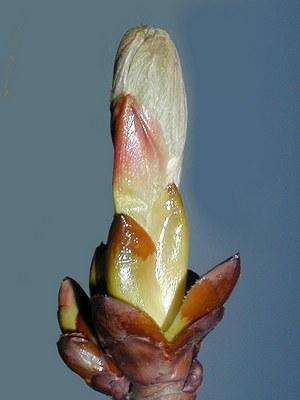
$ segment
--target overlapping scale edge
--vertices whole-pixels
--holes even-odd
[[[155,270],[156,248],[151,238],[145,230],[134,219],[127,215],[123,214],[116,214],[110,230],[107,247],[106,264],[106,280],[108,293],[113,297],[128,303],[141,310],[143,310],[155,318],[158,323],[164,316],[164,310],[159,293],[159,286],[155,274]],[[153,298],[153,293],[157,294]]]
[[[110,230],[106,252],[106,272],[107,292],[112,296],[128,303],[146,312],[164,329],[169,326],[178,310],[183,297],[186,285],[188,254],[188,230],[186,217],[181,197],[175,184],[169,184],[162,191],[153,208],[151,218],[151,228],[147,231],[133,218],[126,214],[116,214]],[[95,271],[91,275],[95,281]]]
[[[167,345],[166,338],[154,320],[144,312],[139,310],[131,305],[117,299],[104,295],[98,295],[91,297],[94,325],[98,332],[105,341],[109,341],[111,339],[121,341],[130,336],[136,336],[148,339],[152,342]]]
[[[59,353],[64,361],[72,370],[83,378],[94,389],[113,396],[117,400],[122,400],[129,389],[129,383],[110,357],[103,352],[94,333],[91,312],[91,307],[90,300],[78,283],[70,278],[65,278],[61,286],[59,293],[59,299],[58,320],[63,333],[59,339],[57,345]]]
[[[151,302],[155,299],[156,307],[161,306],[157,300],[160,287],[152,284],[153,262],[159,248],[152,225],[156,212],[155,207],[159,202],[163,190],[174,182],[179,186],[181,165],[186,129],[186,100],[179,59],[175,48],[167,33],[159,29],[141,26],[126,33],[121,42],[116,59],[112,95],[112,132],[115,150],[113,191],[117,215],[112,226],[124,232],[118,236],[121,247],[129,249],[133,255],[131,262],[132,270],[126,268],[123,259],[122,272],[138,274],[133,263],[140,263],[141,269],[149,272],[145,277],[138,279],[139,288],[132,283],[126,293],[137,291],[140,301],[136,302],[119,292],[107,290],[105,270],[111,267],[113,261],[119,262],[124,253],[113,239],[109,239],[108,247],[102,244],[96,249],[90,271],[90,286],[91,302],[76,282],[68,279],[61,291],[58,317],[63,333],[58,343],[59,352],[66,363],[95,389],[112,396],[117,400],[128,399],[129,379],[133,384],[131,391],[140,391],[140,398],[154,390],[157,394],[155,400],[195,400],[196,391],[202,380],[202,368],[196,358],[202,340],[222,318],[224,310],[222,305],[226,301],[238,278],[239,266],[218,266],[199,279],[188,273],[187,293],[181,304],[187,271],[178,275],[181,282],[178,299],[164,324],[163,314],[154,320],[147,313],[152,314]],[[116,272],[115,279],[122,284],[126,281]],[[105,293],[121,298],[120,300],[109,297]],[[132,241],[128,247],[128,234]],[[151,252],[147,251],[149,246],[155,249]],[[111,278],[110,287],[114,286]],[[147,244],[139,247],[142,242]]]
[[[95,250],[91,263],[90,269],[89,280],[89,288],[91,296],[98,293],[106,293],[105,265],[106,249],[107,246],[102,242]]]
[[[97,295],[92,297],[92,305],[94,324],[99,335],[99,339],[107,352],[111,356],[127,378],[132,382],[134,387],[142,385],[144,391],[147,385],[180,384],[183,392],[191,393],[196,391],[202,380],[202,369],[195,360],[202,340],[217,324],[223,316],[223,308],[215,310],[206,315],[187,328],[173,343],[169,343],[156,323],[145,313],[123,302],[105,295]]]
[[[164,312],[164,317],[160,325],[164,331],[170,325],[179,308],[185,292],[186,284],[188,260],[188,248],[189,244],[187,219],[182,200],[176,184],[172,183],[167,185],[154,207],[152,213],[153,213],[151,230],[149,232],[156,246],[155,274],[159,288],[158,295],[160,297]]]
[[[84,379],[87,384],[93,388],[93,389],[114,397],[115,400],[123,400],[129,389],[129,383],[128,381],[110,358],[102,352],[100,348],[93,342],[89,340],[83,335],[79,333],[73,333],[71,334],[65,334],[60,337],[57,344],[59,353],[68,367]]]
[[[168,184],[166,172],[166,167],[168,159],[168,151],[164,142],[159,124],[151,114],[141,109],[134,97],[128,94],[124,94],[115,100],[112,106],[112,134],[114,146],[113,189],[113,194],[116,213],[121,214],[127,214],[139,223],[146,230],[150,225],[149,220],[152,208],[161,192]]]
[[[106,295],[97,295],[92,297],[92,309],[94,324],[101,341],[104,346],[110,341],[122,341],[129,336],[134,336],[158,345],[166,357],[170,358],[175,352],[186,344],[191,345],[198,344],[217,324],[222,319],[224,312],[223,307],[219,307],[208,313],[198,320],[194,322],[177,336],[173,342],[169,342],[164,333],[150,316],[130,305]]]
[[[144,266],[141,270],[146,269],[145,264],[151,263],[157,279],[150,279],[149,284],[157,294],[155,302],[143,297],[146,292],[141,279],[136,278],[139,273],[135,267],[136,273],[132,274],[132,279],[128,279],[128,285],[123,278],[123,286],[120,279],[121,273],[115,268],[116,279],[109,279],[114,274],[108,273],[108,293],[133,305],[148,312],[164,330],[169,325],[178,309],[184,293],[188,256],[188,230],[185,212],[179,192],[173,180],[169,181],[167,165],[170,161],[169,148],[165,140],[171,132],[162,132],[157,116],[152,114],[150,109],[145,108],[139,98],[125,92],[120,92],[112,101],[112,131],[114,151],[113,192],[116,213],[134,221],[133,225],[142,227],[154,243],[156,253],[152,260],[133,261],[128,262],[128,268],[121,268],[125,277],[125,269],[131,275],[129,264],[133,267],[138,262]],[[184,143],[184,139],[177,150],[176,163],[178,170],[172,178],[178,184],[179,180],[174,177],[180,175],[180,163]],[[172,59],[177,57],[173,44],[169,43],[172,48]],[[177,72],[181,74],[179,64]],[[108,255],[109,263],[110,270],[111,260]],[[164,40],[170,41],[167,35]],[[122,258],[126,258],[123,251]],[[110,243],[108,242],[109,250],[110,254]],[[117,224],[114,220],[113,227]],[[145,280],[150,278],[146,275]],[[122,264],[117,261],[117,265]],[[126,290],[130,286],[130,291]]]
[[[59,306],[58,311],[58,320],[62,333],[70,333],[79,332],[96,343],[96,338],[92,326],[93,326],[92,321],[90,300],[86,293],[76,281],[71,278],[67,277],[63,280],[59,290],[58,301]]]
[[[106,350],[113,358],[124,374],[133,384],[148,385],[177,381],[185,381],[189,371],[193,356],[193,347],[189,346],[176,351],[172,351],[162,332],[156,323],[148,315],[125,303],[107,296],[96,295],[92,299],[92,305],[94,322],[99,334],[99,338]]]
[[[240,272],[240,259],[239,254],[235,254],[234,256],[217,265],[207,273],[200,278],[190,289],[183,300],[182,304],[179,311],[170,327],[165,333],[166,336],[169,341],[173,341],[182,331],[194,322],[210,312],[222,306],[230,295],[238,279]]]

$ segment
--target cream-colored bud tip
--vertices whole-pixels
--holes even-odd
[[[144,112],[151,113],[160,125],[164,139],[168,148],[169,158],[168,156],[167,170],[168,184],[173,182],[179,186],[184,146],[186,134],[187,116],[186,96],[179,57],[175,46],[167,32],[161,29],[141,25],[126,32],[121,41],[116,56],[112,89],[112,101],[124,94],[129,94],[135,97]]]

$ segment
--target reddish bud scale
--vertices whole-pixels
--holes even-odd
[[[70,278],[64,279],[59,292],[58,320],[62,333],[57,344],[59,353],[65,363],[94,389],[110,396],[115,400],[195,400],[197,391],[202,381],[203,371],[197,357],[203,338],[222,320],[224,310],[223,305],[230,295],[240,275],[240,258],[237,254],[218,265],[201,277],[188,269],[188,237],[187,220],[179,190],[179,186],[187,117],[185,93],[180,64],[176,49],[166,32],[148,27],[138,27],[125,34],[117,53],[112,94],[112,134],[114,146],[113,192],[115,207],[115,214],[106,245],[102,244],[97,248],[91,263],[89,284],[91,297],[86,295],[80,285]]]
[[[202,381],[202,368],[196,357],[203,339],[217,324],[223,318],[223,309],[222,305],[228,296],[228,292],[232,290],[239,274],[239,258],[235,256],[214,268],[201,278],[194,273],[190,273],[191,278],[196,281],[189,290],[182,306],[191,301],[189,295],[194,296],[194,303],[201,301],[201,291],[192,289],[204,280],[210,280],[213,290],[210,295],[215,298],[215,290],[219,291],[219,300],[214,304],[214,308],[195,321],[191,323],[170,343],[157,324],[145,313],[125,303],[104,294],[96,294],[91,297],[91,309],[93,329],[97,332],[98,341],[97,345],[80,332],[80,325],[77,326],[78,333],[63,334],[58,343],[59,352],[66,364],[75,372],[85,379],[88,384],[95,389],[112,396],[116,400],[128,400],[195,399],[197,390]],[[77,283],[74,287],[78,293],[82,293],[81,287]],[[224,283],[225,275],[227,288],[224,293]],[[209,302],[210,293],[206,291],[207,301]],[[79,314],[88,312],[84,309],[79,310]],[[61,297],[65,301],[65,295]]]

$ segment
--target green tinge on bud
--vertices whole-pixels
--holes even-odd
[[[89,283],[90,294],[91,296],[97,293],[101,293],[105,292],[106,288],[105,277],[105,255],[106,247],[102,242],[96,249],[93,256],[90,268]]]
[[[179,58],[175,47],[168,34],[164,30],[148,27],[138,27],[128,31],[121,40],[116,57],[112,93],[112,134],[114,146],[113,192],[116,214],[108,240],[106,258],[106,278],[108,293],[148,313],[164,331],[168,328],[180,306],[185,289],[188,260],[188,232],[186,218],[181,198],[178,191],[186,132],[187,115],[185,91]]]
[[[180,306],[185,292],[188,261],[188,228],[186,215],[181,197],[175,184],[170,184],[162,193],[161,197],[155,205],[153,209],[153,221],[150,233],[156,244],[156,257],[155,274],[159,290],[158,295],[162,300],[164,315],[164,321],[162,325],[163,330],[167,329],[172,322],[175,314]]]
[[[185,291],[186,281],[186,274],[188,259],[188,232],[186,218],[181,198],[175,184],[172,184],[162,191],[161,196],[152,211],[152,220],[151,229],[147,232],[132,218],[123,214],[116,214],[109,235],[106,258],[107,266],[107,288],[110,294],[114,297],[127,302],[150,315],[164,331],[168,328],[180,306]]]
[[[130,30],[124,35],[120,43],[116,57],[112,91],[112,103],[121,96],[128,94],[134,97],[144,113],[149,114],[157,121],[161,129],[163,140],[167,144],[168,155],[165,186],[169,183],[174,183],[179,187],[184,146],[186,137],[187,113],[186,96],[180,61],[175,47],[167,32],[163,30],[145,26],[141,26]]]
[[[59,305],[58,314],[58,320],[62,333],[75,333],[79,332],[83,334],[92,341],[96,342],[96,341],[92,327],[92,320],[90,302],[89,298],[79,284],[71,278],[65,278],[62,283],[59,292],[58,301]]]
[[[218,265],[201,277],[188,269],[188,225],[179,187],[187,120],[186,97],[179,58],[175,47],[168,34],[160,29],[142,26],[128,31],[121,40],[116,57],[111,102],[111,124],[114,149],[113,190],[115,213],[106,244],[101,243],[96,249],[91,263],[89,279],[90,299],[77,282],[70,278],[64,278],[59,291],[58,319],[62,334],[58,342],[58,350],[65,363],[94,389],[109,395],[115,400],[132,399],[149,399],[190,400],[196,398],[196,392],[202,380],[202,367],[196,359],[202,339],[213,329],[222,318],[224,310],[223,305],[234,288],[240,273],[239,253]]]

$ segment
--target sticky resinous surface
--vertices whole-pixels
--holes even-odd
[[[110,396],[115,400],[195,400],[197,391],[202,381],[202,367],[197,358],[202,340],[222,319],[224,311],[223,305],[236,284],[240,270],[238,253],[216,266],[201,277],[188,269],[188,230],[186,216],[179,189],[187,117],[185,93],[180,64],[176,49],[168,34],[161,30],[148,27],[138,27],[128,31],[122,39],[116,56],[111,103],[111,122],[114,151],[113,180],[113,196],[115,212],[106,244],[102,243],[96,248],[91,264],[89,280],[90,296],[71,278],[65,278],[60,288],[59,297],[58,321],[62,332],[58,342],[58,350],[65,363],[91,387]]]
[[[109,236],[107,254],[107,281],[109,293],[148,313],[165,332],[179,307],[185,292],[188,260],[188,234],[187,221],[181,197],[178,190],[186,131],[186,98],[179,59],[175,48],[167,33],[159,29],[142,27],[128,32],[121,41],[116,58],[112,95],[112,133],[114,148],[113,192],[116,213]]]

